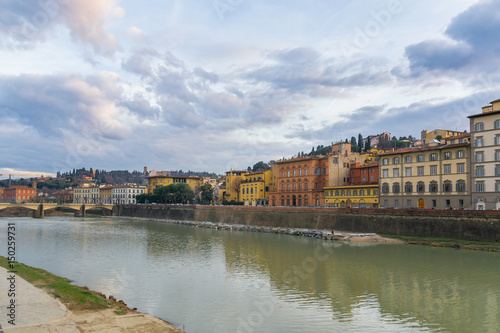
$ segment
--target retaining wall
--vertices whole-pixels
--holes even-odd
[[[401,235],[469,239],[487,241],[500,242],[500,211],[456,211],[420,210],[354,209],[308,208],[284,207],[242,207],[220,206],[187,206],[165,205],[119,205],[118,215],[125,216],[179,220],[202,221],[218,223],[295,228],[303,228],[360,232],[388,233]]]

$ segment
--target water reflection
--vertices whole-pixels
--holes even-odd
[[[21,261],[73,279],[76,283],[122,298],[130,305],[176,323],[183,323],[189,332],[266,332],[407,331],[472,331],[493,332],[500,331],[500,292],[498,254],[403,245],[357,245],[327,242],[292,236],[246,232],[222,231],[173,224],[115,219],[49,219],[42,220],[16,219],[22,244],[19,252]],[[7,220],[1,219],[0,223],[6,225]]]

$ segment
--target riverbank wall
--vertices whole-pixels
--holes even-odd
[[[482,211],[422,210],[366,209],[344,209],[287,207],[198,206],[176,205],[119,205],[118,215],[122,216],[189,221],[196,221],[205,222],[286,228],[303,228],[323,230],[337,230],[358,233],[385,233],[410,236],[435,237],[496,242],[500,242],[500,211]]]

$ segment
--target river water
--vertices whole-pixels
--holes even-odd
[[[178,326],[184,325],[185,332],[500,332],[500,254],[395,244],[364,245],[318,240],[304,237],[250,232],[217,230],[159,222],[114,218],[90,218],[54,217],[41,220],[29,218],[0,218],[1,255],[7,251],[6,238],[7,222],[16,223],[17,255],[19,261],[71,279],[77,284],[124,300],[129,306],[167,320]]]

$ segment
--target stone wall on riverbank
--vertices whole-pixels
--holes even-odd
[[[387,233],[400,235],[449,238],[500,242],[500,211],[472,211],[408,210],[308,208],[288,207],[243,207],[221,206],[188,206],[166,205],[119,205],[119,215],[124,216],[193,221],[204,221],[216,223],[239,224],[258,226],[268,226],[288,228],[303,228],[327,230],[338,230],[361,233]]]

